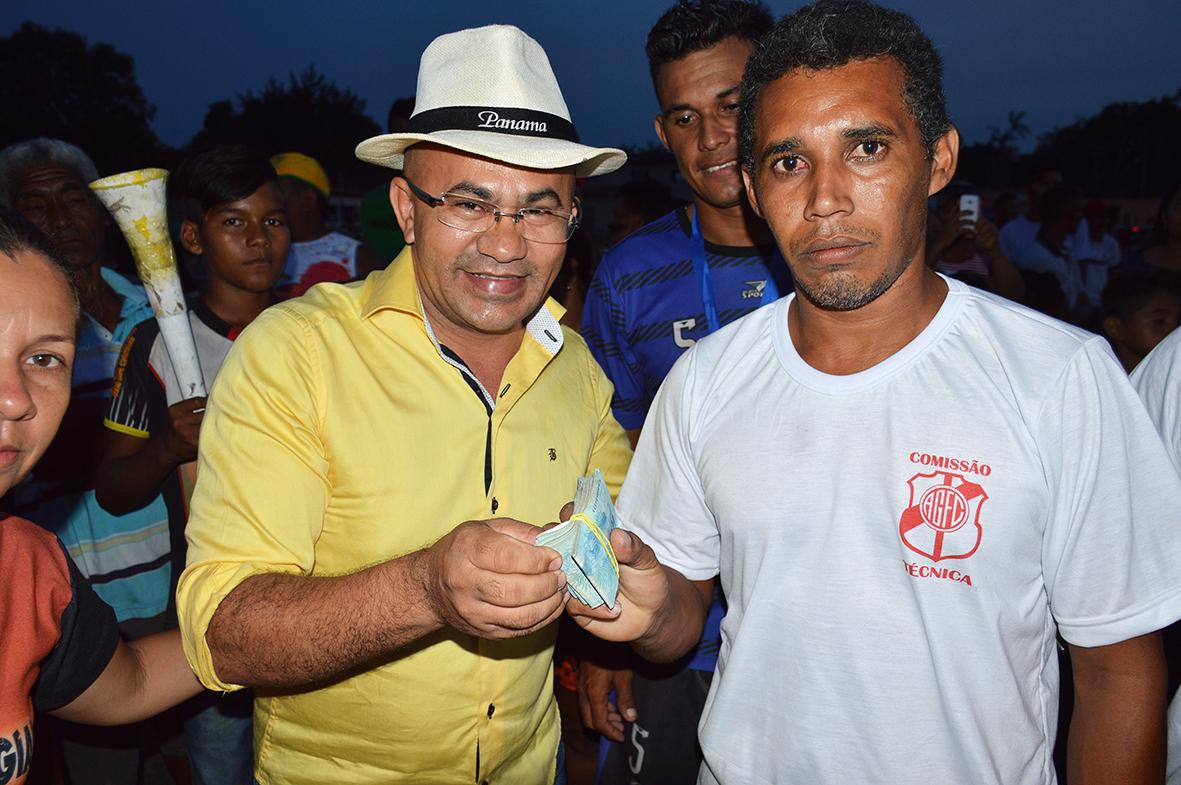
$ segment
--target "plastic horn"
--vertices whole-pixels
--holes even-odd
[[[166,185],[168,174],[167,170],[151,168],[116,174],[90,183],[90,187],[110,212],[128,242],[168,351],[181,389],[182,400],[207,395],[178,273],[175,253],[168,234],[166,204]]]

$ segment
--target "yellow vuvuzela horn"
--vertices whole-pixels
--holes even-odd
[[[166,186],[168,171],[161,169],[143,169],[110,176],[90,183],[90,187],[110,212],[128,242],[178,379],[183,400],[207,395],[202,375],[178,273],[175,254],[168,234],[166,203]]]

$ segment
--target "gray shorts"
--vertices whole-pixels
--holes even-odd
[[[623,744],[611,743],[597,781],[598,785],[693,785],[696,781],[702,757],[697,738],[697,730],[714,672],[690,669],[679,663],[673,668],[652,667],[635,673],[633,688],[639,719],[636,723],[625,723]]]

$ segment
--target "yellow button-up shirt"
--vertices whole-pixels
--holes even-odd
[[[202,429],[197,484],[187,527],[188,565],[178,587],[178,608],[186,655],[201,681],[212,689],[233,690],[215,671],[204,633],[221,600],[246,578],[267,571],[311,576],[343,574],[429,546],[464,520],[504,516],[539,524],[554,520],[581,476],[600,468],[614,494],[621,483],[631,456],[625,434],[610,413],[612,387],[577,334],[559,327],[560,306],[550,301],[530,320],[520,348],[505,370],[500,389],[485,396],[437,346],[422,311],[409,248],[387,269],[353,285],[318,285],[305,297],[267,309],[237,340],[214,384]],[[258,694],[255,703],[256,773],[261,783],[538,783],[552,783],[559,730],[551,676],[554,625],[527,637],[502,641],[482,640],[445,628],[403,649],[389,663],[324,687],[287,695]]]

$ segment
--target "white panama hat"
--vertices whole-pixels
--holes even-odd
[[[402,168],[405,149],[417,143],[430,142],[502,162],[538,169],[575,168],[576,177],[588,177],[613,172],[626,162],[626,153],[616,148],[594,148],[580,143],[547,56],[541,46],[517,27],[505,25],[494,25],[446,34],[434,39],[422,54],[417,84],[416,107],[405,132],[379,135],[359,143],[355,156],[364,161],[397,169]]]

